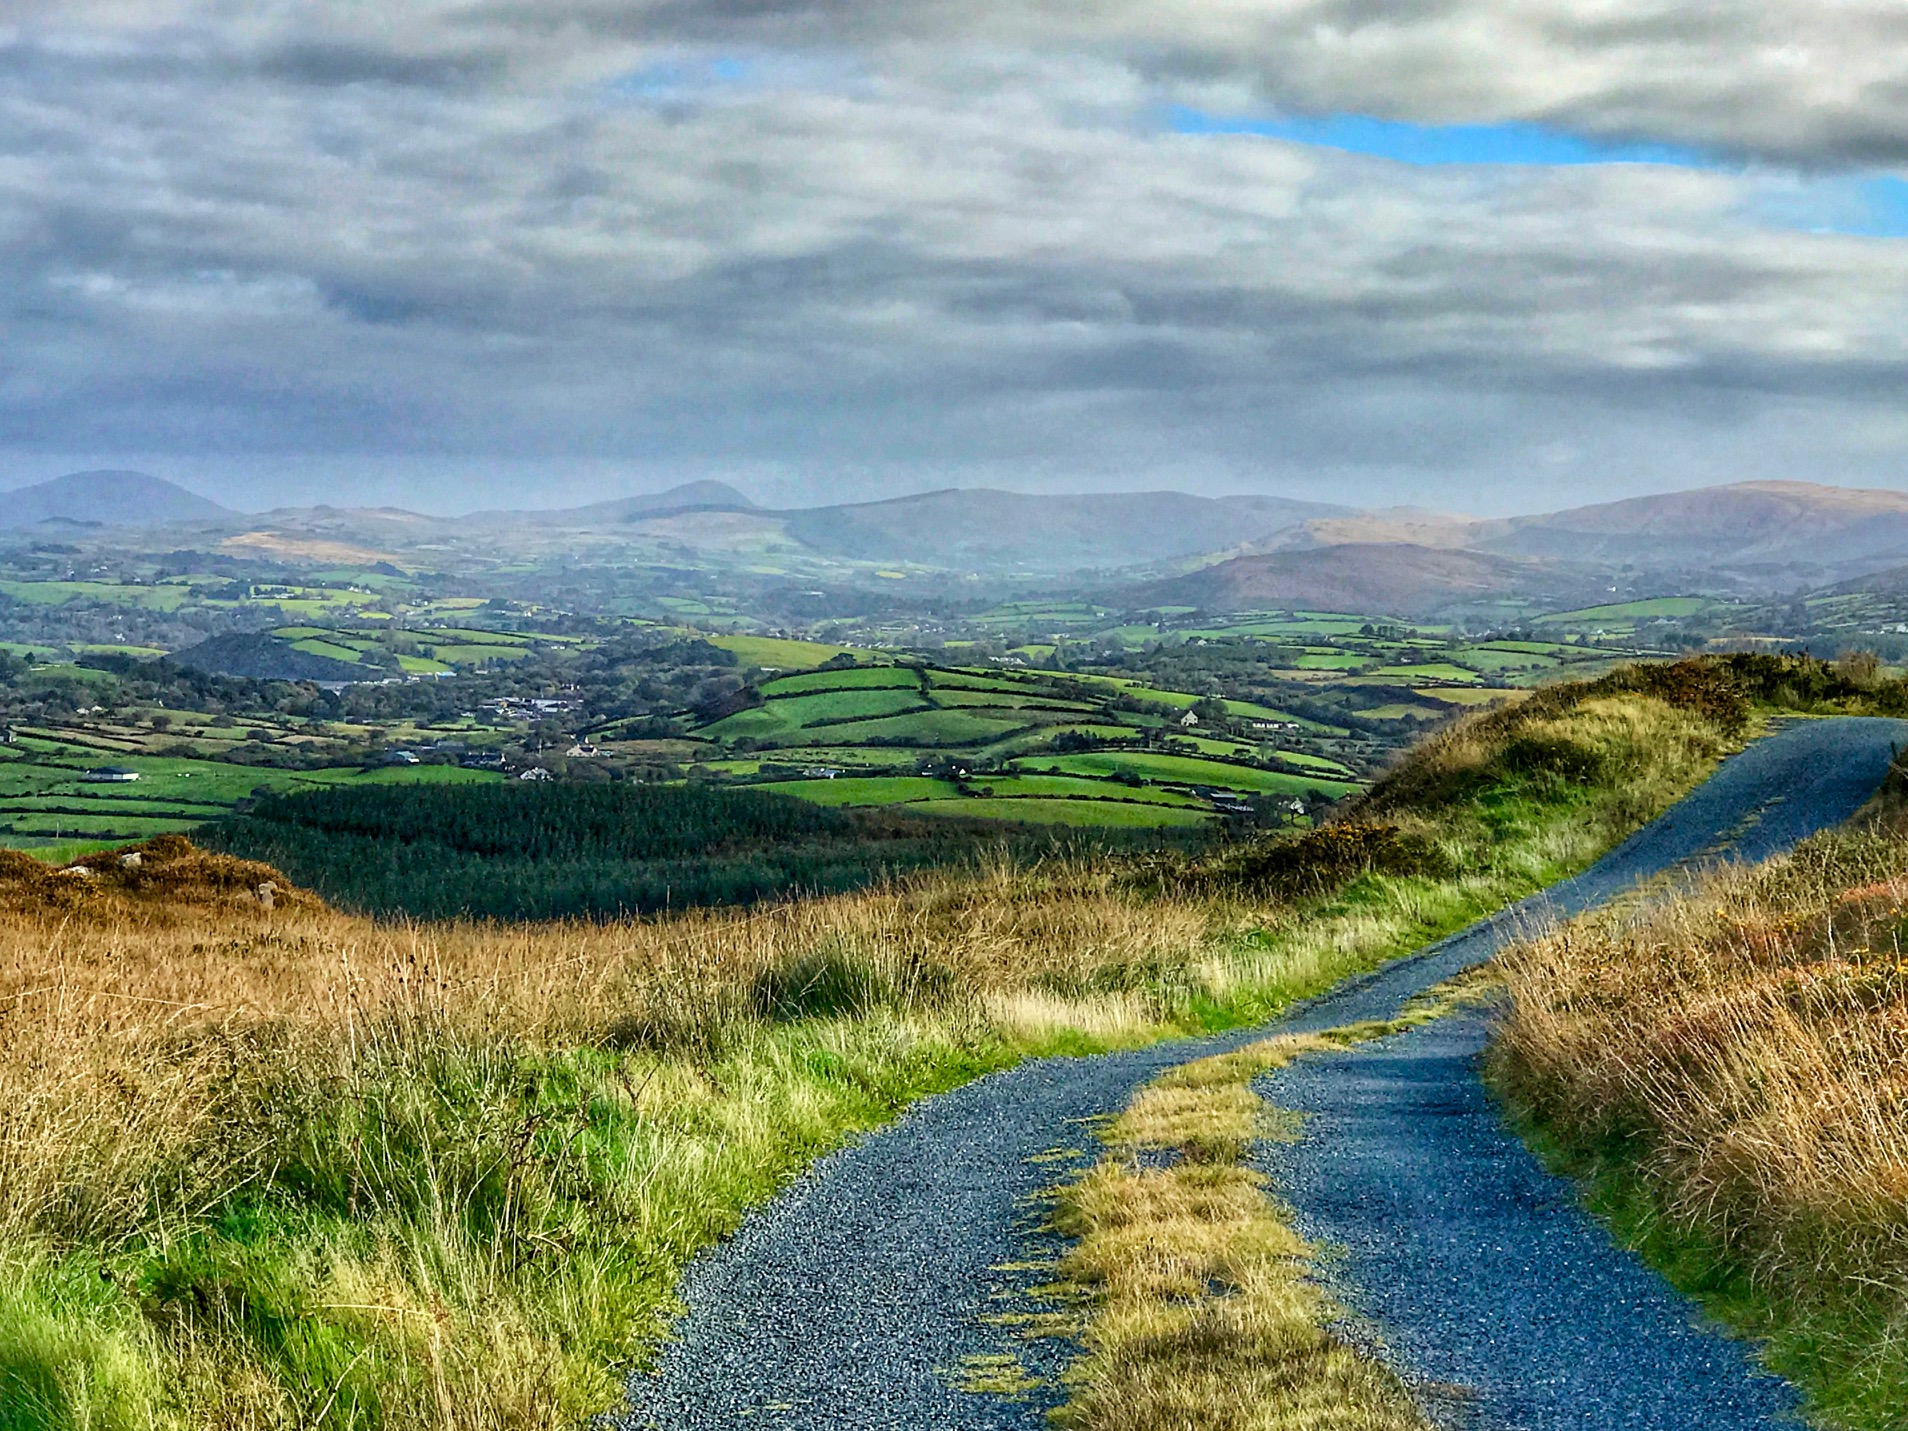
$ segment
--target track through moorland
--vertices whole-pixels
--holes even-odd
[[[1412,996],[1488,958],[1505,939],[1544,917],[1577,913],[1680,864],[1715,857],[1764,858],[1849,817],[1876,789],[1908,723],[1836,718],[1795,724],[1730,759],[1708,783],[1580,876],[1256,1029],[1092,1058],[1036,1060],[920,1104],[894,1125],[829,1158],[692,1269],[683,1288],[688,1308],[655,1373],[634,1380],[625,1427],[681,1431],[771,1427],[821,1430],[1042,1428],[1070,1351],[1062,1342],[1025,1342],[989,1313],[1012,1307],[1041,1279],[1053,1243],[1038,1227],[1040,1194],[1064,1168],[1064,1151],[1090,1145],[1089,1120],[1119,1111],[1142,1084],[1169,1067],[1267,1036],[1394,1016]],[[1657,1278],[1610,1245],[1561,1185],[1550,1185],[1474,1091],[1475,1024],[1390,1039],[1370,1053],[1300,1064],[1272,1086],[1274,1101],[1312,1109],[1314,1135],[1269,1160],[1313,1230],[1348,1249],[1337,1274],[1346,1300],[1371,1317],[1407,1372],[1463,1388],[1455,1402],[1469,1425],[1535,1431],[1577,1426],[1742,1427],[1765,1425],[1787,1405],[1786,1389],[1757,1375],[1744,1351],[1708,1329]],[[1436,1200],[1341,1194],[1344,1185],[1376,1189],[1390,1176],[1387,1158],[1407,1159],[1459,1201],[1496,1205],[1508,1221],[1446,1222]],[[1476,1333],[1466,1295],[1490,1296],[1493,1278],[1514,1287],[1500,1332]],[[1380,1128],[1342,1111],[1375,1079],[1391,1078],[1390,1110]],[[1471,1236],[1499,1238],[1498,1256],[1476,1259],[1476,1276],[1429,1283],[1409,1279],[1448,1274]],[[1573,1398],[1669,1379],[1676,1384],[1618,1407]],[[1399,1271],[1372,1256],[1395,1224],[1416,1247]],[[1445,1137],[1468,1138],[1462,1172],[1440,1173]],[[1016,1356],[1038,1385],[1012,1385],[999,1372]],[[1369,1300],[1373,1276],[1408,1294]],[[1558,1377],[1601,1360],[1602,1380]],[[1328,1160],[1346,1139],[1358,1144],[1335,1169]],[[1604,1275],[1566,1296],[1570,1278]],[[1637,1359],[1643,1342],[1673,1351]]]

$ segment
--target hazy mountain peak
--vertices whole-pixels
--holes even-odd
[[[172,482],[142,472],[106,469],[73,473],[8,491],[0,505],[0,528],[29,528],[48,522],[106,526],[158,526],[179,523],[217,521],[234,515],[231,511]]]

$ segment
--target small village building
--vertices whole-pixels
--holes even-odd
[[[139,772],[122,767],[107,766],[86,770],[81,776],[82,781],[88,783],[130,783],[138,781],[141,777]]]
[[[523,781],[552,781],[554,777],[551,771],[542,767],[534,767],[523,772],[517,777]]]
[[[1189,709],[1180,720],[1181,726],[1187,728],[1197,727],[1201,723],[1198,715]]]

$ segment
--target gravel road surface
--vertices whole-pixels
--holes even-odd
[[[693,1267],[682,1290],[689,1309],[654,1374],[636,1377],[622,1425],[635,1431],[714,1431],[764,1427],[866,1431],[986,1431],[1042,1428],[1069,1351],[1058,1342],[1026,1343],[984,1317],[1021,1307],[1054,1244],[1038,1227],[1040,1193],[1076,1158],[1091,1157],[1090,1119],[1119,1111],[1138,1087],[1169,1066],[1286,1030],[1315,1029],[1390,1014],[1414,994],[1487,957],[1508,933],[1548,908],[1571,913],[1680,861],[1732,850],[1756,858],[1848,816],[1877,787],[1895,742],[1908,744],[1908,724],[1836,719],[1799,724],[1733,758],[1705,787],[1579,878],[1488,922],[1300,1008],[1272,1027],[1091,1058],[1037,1060],[920,1104],[893,1125],[828,1158]],[[1044,1384],[1015,1394],[960,1386],[1001,1356],[1018,1356]],[[1611,1419],[1590,1422],[1534,1420],[1490,1425],[1734,1426],[1758,1423]],[[1514,1166],[1522,1151],[1493,1131],[1500,1165]],[[1558,1215],[1593,1240],[1599,1235],[1570,1203]],[[1556,1342],[1556,1327],[1532,1320],[1525,1341]],[[1542,1283],[1560,1272],[1538,1256],[1525,1280]],[[1361,1285],[1354,1253],[1347,1285]],[[1748,1376],[1738,1353],[1730,1376]]]
[[[1262,1145],[1257,1158],[1308,1238],[1328,1249],[1326,1280],[1354,1314],[1355,1335],[1373,1340],[1447,1425],[1503,1431],[1627,1428],[1718,1431],[1792,1425],[1796,1398],[1786,1384],[1758,1370],[1748,1348],[1703,1323],[1694,1307],[1583,1214],[1571,1184],[1547,1174],[1503,1122],[1479,1080],[1478,1061],[1488,1036],[1488,1014],[1474,1011],[1340,1054],[1303,1060],[1261,1081],[1260,1090],[1273,1104],[1306,1114],[1299,1142]],[[1534,918],[1580,912],[1676,862],[1705,854],[1761,859],[1851,815],[1874,792],[1894,743],[1908,744],[1908,726],[1898,722],[1838,720],[1797,725],[1732,760],[1702,789],[1591,870],[1514,910],[1299,1012],[1308,1027],[1389,1013],[1411,991],[1475,963]]]

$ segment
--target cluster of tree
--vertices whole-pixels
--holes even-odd
[[[606,918],[698,905],[744,903],[862,887],[896,874],[968,860],[991,848],[1030,857],[1053,847],[1047,835],[958,822],[843,813],[763,791],[702,786],[523,784],[512,782],[454,787],[415,785],[367,786],[264,799],[243,813],[203,828],[198,838],[212,848],[270,863],[336,903],[375,914],[499,919]]]

